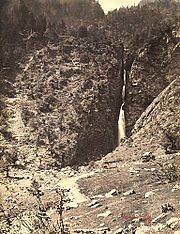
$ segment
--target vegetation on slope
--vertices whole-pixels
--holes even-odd
[[[141,7],[139,6],[127,8],[120,8],[119,10],[115,10],[111,12],[107,15],[106,23],[110,27],[112,32],[112,36],[115,41],[118,37],[122,41],[127,48],[131,50],[130,52],[136,53],[138,49],[142,47],[146,43],[147,43],[156,37],[162,37],[163,35],[167,35],[170,37],[172,37],[173,30],[176,30],[179,24],[179,20],[180,12],[178,3],[170,0],[168,5],[163,1],[157,1],[157,2],[146,4]]]
[[[179,11],[176,4],[170,1],[162,1],[140,7],[123,8],[110,12],[106,17],[99,4],[92,0],[68,0],[64,1],[32,0],[1,0],[0,19],[1,64],[0,71],[0,126],[0,168],[2,199],[0,199],[0,233],[65,233],[63,218],[65,213],[66,219],[76,227],[98,228],[102,224],[109,227],[102,227],[101,233],[110,231],[114,233],[118,227],[124,233],[131,232],[135,233],[140,227],[154,233],[161,228],[160,233],[174,233],[179,227],[166,224],[169,218],[179,214],[179,205],[178,201],[179,189],[179,157],[176,153],[179,148],[178,108],[179,80],[175,81],[153,102],[135,125],[137,132],[133,137],[134,143],[128,138],[125,144],[106,156],[102,161],[91,162],[87,167],[78,167],[77,164],[95,159],[113,150],[116,146],[116,126],[121,99],[120,94],[122,88],[123,68],[130,73],[129,94],[130,100],[128,104],[130,110],[128,120],[132,124],[159,93],[178,76],[178,44],[174,32],[178,24]],[[80,181],[81,190],[91,199],[95,195],[99,195],[92,208],[86,203],[76,204],[73,193],[77,196],[77,179],[87,177],[87,180]],[[62,166],[76,164],[77,171],[67,167],[60,170]],[[153,146],[163,141],[166,150]],[[156,220],[160,213],[161,220],[155,226],[151,218]],[[126,50],[124,59],[122,42],[125,46]],[[62,189],[63,182],[67,185],[66,189]],[[96,233],[96,231],[79,231]],[[164,153],[172,153],[171,157]],[[65,176],[69,176],[70,180],[66,180]],[[148,146],[147,141],[153,144]],[[132,108],[131,104],[137,104]]]

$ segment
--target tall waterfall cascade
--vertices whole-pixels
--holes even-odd
[[[127,78],[126,74],[126,70],[124,70],[123,81],[122,95],[122,104],[120,110],[118,121],[118,145],[120,144],[122,139],[126,138],[126,129],[125,112],[125,106],[126,92]]]

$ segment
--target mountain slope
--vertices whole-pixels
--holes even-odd
[[[113,150],[117,143],[117,122],[119,107],[121,103],[122,75],[122,57],[123,49],[121,45],[116,47],[99,42],[93,42],[71,37],[61,44],[53,45],[49,45],[38,51],[30,56],[26,64],[22,64],[14,86],[19,102],[21,117],[25,127],[29,129],[29,139],[32,145],[38,150],[42,147],[47,149],[47,154],[49,158],[49,165],[55,165],[60,167],[71,164],[81,163],[92,160]]]
[[[179,77],[174,81],[158,96],[141,116],[139,120],[135,123],[134,130],[136,132],[133,136],[134,142],[140,141],[145,143],[154,144],[152,143],[161,144],[166,148],[174,149],[175,150],[180,149],[180,117],[179,119],[180,113],[180,81]]]
[[[161,38],[156,38],[145,45],[145,47],[141,49],[138,56],[135,60],[132,66],[129,77],[127,101],[127,128],[129,132],[132,130],[135,123],[141,115],[154,99],[175,79],[179,77],[180,71],[179,67],[180,53],[180,47],[178,38],[168,40],[168,37],[159,37]]]

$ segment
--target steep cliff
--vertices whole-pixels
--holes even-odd
[[[144,48],[140,50],[139,54],[137,58],[133,63],[131,71],[129,75],[128,89],[127,102],[127,127],[129,135],[135,123],[141,115],[154,99],[156,97],[179,75],[179,62],[180,56],[179,39],[177,38],[170,39],[167,37],[157,37],[146,44]]]
[[[180,80],[177,76],[176,80],[171,83],[152,103],[141,116],[139,120],[136,123],[134,127],[134,134],[133,136],[134,142],[139,143],[161,145],[168,153],[170,149],[171,150],[180,150],[180,107],[179,109],[180,103]]]
[[[178,24],[178,10],[174,4],[169,8],[161,3],[116,10],[105,16],[98,2],[94,0],[59,0],[55,1],[45,0],[0,0],[0,3],[8,3],[6,11],[0,9],[0,61],[0,234],[51,233],[82,233],[105,234],[131,233],[174,234],[180,231],[180,205],[179,201],[180,187],[180,159],[179,155],[180,141],[179,97],[180,93],[179,67],[180,55],[179,39],[173,32]],[[126,138],[126,130],[131,137]]]
[[[23,63],[15,82],[16,101],[15,105],[19,110],[19,117],[29,132],[22,144],[29,145],[36,150],[36,158],[41,157],[41,166],[50,165],[55,165],[62,166],[92,160],[113,150],[117,145],[117,123],[121,99],[122,77],[123,50],[122,45],[116,46],[106,43],[86,41],[87,39],[70,38],[65,40],[62,44],[54,45],[49,45],[29,56],[25,65]],[[43,148],[46,152],[42,156]]]

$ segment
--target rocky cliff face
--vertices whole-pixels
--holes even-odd
[[[172,40],[165,38],[156,38],[148,43],[139,53],[138,58],[134,61],[129,77],[128,89],[127,104],[127,127],[129,134],[133,127],[135,123],[141,115],[154,99],[156,97],[162,92],[164,88],[168,86],[177,76],[179,73],[179,66],[178,62],[180,58],[178,38],[175,38]]]
[[[29,133],[24,143],[36,149],[36,156],[42,158],[41,166],[48,165],[56,165],[60,166],[76,164],[81,162],[92,160],[113,150],[117,145],[117,124],[119,109],[121,102],[122,77],[123,49],[121,45],[117,46],[109,45],[105,43],[96,42],[92,42],[82,39],[69,38],[60,45],[50,45],[29,56],[26,64],[21,66],[20,72],[16,79],[15,88],[17,95],[17,99],[16,106],[19,106],[19,117],[22,119],[25,129],[28,129]],[[46,152],[42,156],[43,148]]]
[[[135,132],[133,136],[134,142],[139,143],[162,145],[168,153],[171,150],[175,150],[180,149],[180,130],[179,132],[180,121],[179,117],[180,113],[179,105],[180,95],[180,81],[178,77],[177,79],[170,84],[152,103],[143,114],[142,114],[140,118],[136,123],[134,127],[134,132]]]
[[[6,104],[5,113],[7,121],[6,125],[6,129],[12,137],[8,139],[8,144],[15,145],[19,144],[18,151],[19,157],[27,163],[37,161],[36,166],[46,168],[52,165],[60,167],[67,165],[71,165],[93,160],[98,158],[113,150],[117,145],[117,129],[119,110],[122,103],[121,94],[123,83],[123,50],[122,45],[115,45],[107,42],[93,41],[92,38],[81,39],[70,37],[57,44],[50,44],[31,54],[26,58],[26,62],[20,65],[14,85],[13,96],[3,99]],[[134,62],[130,74],[127,90],[128,90],[126,110],[127,129],[129,134],[136,121],[150,104],[162,91],[169,84],[175,79],[179,73],[178,60],[179,62],[179,45],[176,39],[167,43],[167,38],[153,40],[140,51],[138,58]],[[145,124],[140,120],[141,124],[137,124],[134,132],[137,132]],[[164,131],[167,125],[162,123]],[[143,133],[140,136],[144,137]],[[27,151],[28,155],[24,152]]]
[[[134,18],[134,8],[119,11],[120,27],[116,28],[116,19],[110,27],[99,27],[95,24],[88,27],[78,24],[72,28],[75,34],[56,33],[57,39],[50,39],[55,28],[53,23],[49,29],[49,22],[44,28],[39,21],[42,34],[46,28],[46,35],[34,41],[34,37],[38,31],[33,32],[25,43],[21,43],[25,34],[20,36],[20,41],[15,39],[14,31],[19,35],[19,30],[12,31],[9,42],[4,38],[5,43],[1,48],[5,54],[0,72],[0,233],[16,234],[27,233],[92,233],[96,234],[141,233],[161,233],[178,234],[180,229],[180,205],[179,201],[180,187],[180,160],[179,153],[180,143],[179,96],[180,92],[179,69],[180,51],[178,39],[173,37],[172,27],[157,29],[158,33],[153,34],[149,37],[144,37],[149,30],[142,24],[143,18],[152,18],[148,8],[138,14],[138,7]],[[132,137],[121,140],[117,148],[118,134],[118,117],[121,106],[121,128],[124,123],[124,109],[126,116],[128,134]],[[123,34],[118,34],[119,29],[124,28],[124,39],[129,40],[127,52],[123,54],[123,46],[118,40]],[[139,51],[135,50],[152,36],[154,38]],[[168,10],[164,7],[161,16],[168,15],[166,19],[170,20]],[[37,2],[32,0],[27,1],[9,1],[9,3]],[[141,25],[144,32],[136,38],[136,32],[140,32]],[[148,26],[153,25],[151,20],[147,20]],[[82,16],[88,17],[82,10]],[[21,55],[21,62],[18,58],[17,54]],[[160,18],[153,18],[155,23]],[[87,1],[78,0],[81,4]],[[58,22],[59,18],[51,17]],[[51,15],[47,9],[47,16]],[[26,50],[28,55],[23,56]],[[144,39],[138,44],[140,38]],[[23,48],[26,43],[28,48]],[[127,15],[128,21],[124,21]],[[93,0],[88,2],[97,3]],[[37,12],[39,7],[35,6]],[[5,29],[9,28],[4,24]],[[120,19],[125,14],[125,18]]]

